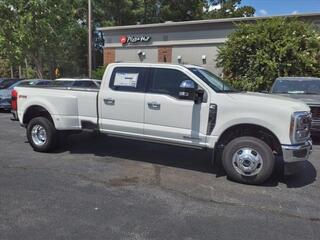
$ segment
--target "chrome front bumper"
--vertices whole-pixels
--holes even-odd
[[[312,152],[312,142],[313,141],[309,140],[305,142],[305,143],[297,145],[282,145],[283,159],[285,164],[286,163],[294,163],[308,160],[309,157]]]

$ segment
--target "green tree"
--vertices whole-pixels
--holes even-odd
[[[97,67],[92,73],[93,80],[94,79],[102,80],[102,79],[107,66],[99,66],[101,67]]]
[[[132,25],[142,21],[144,13],[143,10],[143,0],[107,0],[109,1],[101,0],[94,0],[93,3],[94,18],[95,24],[100,25],[106,26],[121,25]]]
[[[62,0],[58,1],[52,0],[2,0],[0,3],[0,36],[0,56],[9,60],[12,65],[22,64],[25,58],[34,67],[39,78],[46,76],[52,76],[53,69],[58,66],[64,66],[66,71],[72,73],[78,73],[83,68],[81,60],[83,56],[86,43],[86,29],[83,16],[79,15],[78,9],[81,9],[81,1],[71,0]]]
[[[141,22],[145,24],[152,23],[157,23],[161,21],[160,17],[161,1],[159,0],[143,0],[143,19]]]
[[[160,2],[160,20],[161,22],[170,21],[183,21],[198,20],[203,18],[204,9],[207,5],[205,4],[207,4],[205,0],[163,0]]]
[[[0,59],[0,77],[8,77],[12,76],[10,74],[10,68],[9,61],[4,59]]]
[[[217,65],[223,68],[224,76],[236,87],[240,89],[254,91],[268,89],[277,77],[290,76],[320,76],[320,38],[319,29],[312,25],[301,21],[295,18],[275,18],[267,20],[262,20],[258,21],[254,24],[239,24],[234,32],[230,34],[229,38],[224,46],[220,48],[217,60]]]
[[[28,72],[34,69],[38,77],[47,77],[54,78],[54,69],[58,67],[62,76],[73,76],[86,75],[87,69],[87,0],[6,0],[0,0],[0,58],[8,60],[8,64],[16,68],[20,65],[24,67],[26,59],[28,64]],[[140,23],[153,23],[169,21],[186,21],[213,17],[213,12],[206,11],[210,5],[223,3],[219,17],[230,17],[229,9],[237,5],[228,6],[232,0],[220,1],[194,0],[93,0],[93,23],[94,27],[135,24]],[[94,30],[94,63],[102,63],[102,54],[103,40],[101,34]],[[239,0],[235,2],[241,4]]]
[[[162,0],[111,0],[107,1],[103,0],[94,0],[94,9],[95,23],[100,26],[129,25],[140,23],[155,23],[169,21],[184,21],[206,19],[213,18],[244,17],[253,16],[255,9],[249,6],[241,6],[241,0]],[[211,11],[208,10],[215,5],[220,7]]]
[[[207,6],[206,11],[204,14],[204,18],[213,19],[224,18],[245,17],[250,17],[254,15],[255,11],[254,7],[248,6],[241,6],[241,0],[209,0]],[[210,7],[216,7],[212,9],[214,10],[209,11]]]

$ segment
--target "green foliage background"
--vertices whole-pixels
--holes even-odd
[[[8,60],[6,60],[0,59],[0,77],[5,76],[9,76],[10,72],[10,65]]]
[[[0,58],[5,60],[8,65],[16,68],[20,65],[24,67],[26,59],[28,64],[28,72],[34,73],[40,78],[54,78],[54,69],[59,68],[62,77],[77,77],[87,75],[87,8],[88,0],[0,0]],[[139,23],[153,23],[169,21],[183,21],[212,18],[235,17],[251,16],[255,13],[253,7],[239,6],[242,0],[121,0],[92,0],[93,8],[93,24],[94,28],[102,26],[125,25],[131,25]],[[102,56],[103,40],[101,34],[94,30],[94,66],[102,65]],[[220,4],[221,8],[209,12],[209,7]],[[8,75],[11,71],[4,71]]]
[[[97,67],[92,73],[93,80],[94,79],[102,80],[105,70],[107,66],[99,66],[101,67]]]
[[[9,61],[12,66],[24,65],[25,59],[29,62],[29,66],[33,68],[39,78],[52,77],[55,68],[60,67],[62,71],[69,75],[79,75],[83,73],[81,69],[85,69],[86,40],[87,30],[83,22],[84,16],[81,11],[81,2],[76,0],[48,0],[44,1],[38,0],[0,0],[0,57]]]
[[[318,28],[295,18],[274,18],[272,19],[258,21],[253,24],[239,24],[234,32],[231,33],[225,45],[220,48],[217,63],[218,67],[223,67],[224,71],[224,77],[232,83],[236,88],[244,90],[255,91],[269,89],[276,78],[286,76],[309,76],[320,77],[320,34]]]

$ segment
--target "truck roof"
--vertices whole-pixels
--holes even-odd
[[[204,67],[190,64],[181,64],[163,63],[129,63],[122,62],[118,63],[112,63],[108,65],[111,66],[118,66],[139,67],[164,67],[162,66],[171,67],[179,67],[192,68],[190,67],[197,68],[202,68]]]
[[[102,81],[97,79],[82,78],[60,78],[55,80],[56,81]]]
[[[301,80],[320,80],[320,78],[314,77],[280,77],[275,80],[285,80],[289,81],[292,80],[290,81]]]

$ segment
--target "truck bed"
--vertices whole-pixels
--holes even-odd
[[[22,109],[28,109],[29,106],[40,106],[47,110],[52,117],[56,127],[59,130],[81,130],[84,123],[87,126],[92,124],[96,125],[98,121],[97,98],[99,90],[97,89],[72,88],[58,87],[47,87],[30,86],[26,87],[16,87],[15,89],[18,93],[18,115],[19,119],[23,119],[23,114]]]

